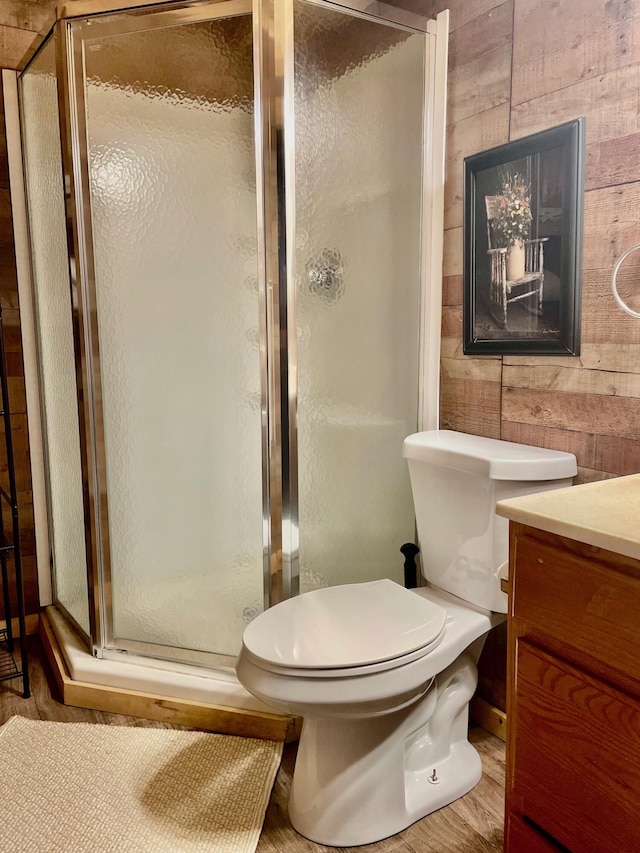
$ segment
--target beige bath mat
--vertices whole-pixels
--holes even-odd
[[[146,728],[35,721],[13,716],[0,730],[0,851],[9,853],[252,853],[256,848],[270,794],[282,753],[282,743],[206,733]]]

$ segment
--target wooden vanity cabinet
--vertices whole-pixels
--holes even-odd
[[[640,561],[511,521],[510,526],[510,564],[508,633],[507,752],[505,848],[506,853],[535,853],[567,849],[573,853],[629,853],[640,850]]]

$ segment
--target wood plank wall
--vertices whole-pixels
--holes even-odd
[[[610,278],[616,258],[640,239],[640,0],[582,0],[578,3],[553,0],[429,0],[428,13],[451,9],[446,190],[441,422],[443,427],[574,452],[578,460],[580,482],[640,471],[640,322],[621,312],[610,293]],[[586,116],[587,159],[582,294],[582,347],[580,357],[471,357],[462,355],[463,157],[559,124],[579,116]],[[640,263],[631,259],[623,269],[621,289],[632,303],[634,288],[640,298]]]
[[[25,600],[27,613],[37,613],[39,609],[29,449],[17,284],[5,135],[4,114],[0,107],[0,298],[2,305],[6,348],[12,432],[16,470],[21,538],[21,550],[25,583]],[[55,3],[48,0],[0,0],[0,67],[14,69],[39,31],[53,15]],[[3,430],[0,426],[0,483],[8,490],[7,465],[3,454],[4,442]],[[5,528],[10,530],[10,518],[5,511]],[[15,590],[11,590],[15,609]]]
[[[581,0],[577,2],[550,0],[428,0],[429,15],[448,7],[451,13],[446,178],[441,427],[573,452],[578,460],[580,482],[640,472],[640,321],[621,312],[611,295],[610,278],[616,258],[640,239],[640,0]],[[582,294],[582,344],[580,357],[471,357],[462,355],[463,157],[552,126],[585,115],[587,152]],[[490,636],[480,663],[479,695],[504,710],[506,631],[498,629]],[[621,291],[636,310],[640,310],[640,255],[621,272]],[[412,8],[426,7],[417,0]]]
[[[53,17],[58,0],[0,0],[0,67],[13,69],[17,68],[19,62],[35,38]]]

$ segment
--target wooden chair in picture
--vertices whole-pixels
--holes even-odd
[[[542,311],[544,291],[544,244],[549,238],[524,239],[525,271],[523,276],[513,280],[507,279],[507,248],[496,246],[493,223],[497,215],[500,196],[485,196],[491,281],[490,286],[491,309],[497,321],[506,329],[508,304],[522,301],[525,308],[531,312],[539,315]]]

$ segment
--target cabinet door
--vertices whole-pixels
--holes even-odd
[[[546,838],[523,820],[510,814],[507,824],[505,836],[505,853],[541,853],[561,853],[567,849],[554,844],[551,840]]]
[[[512,732],[515,755],[512,801],[522,804],[522,814],[574,853],[616,853],[640,849],[640,703],[540,650],[525,640],[518,640],[516,654],[516,697]]]

